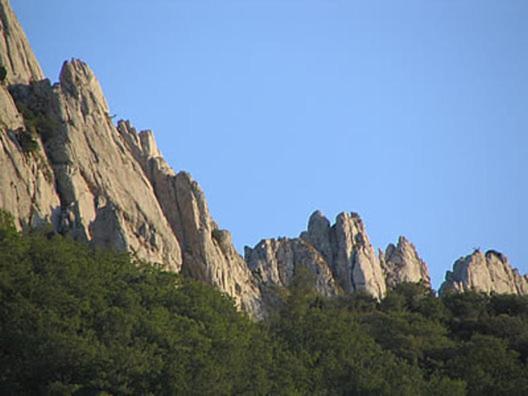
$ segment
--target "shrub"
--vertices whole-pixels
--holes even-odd
[[[50,117],[45,114],[42,110],[36,111],[21,103],[16,105],[19,111],[22,114],[27,130],[33,134],[37,134],[41,136],[44,141],[53,135],[53,132],[58,129],[60,125],[57,121]]]
[[[2,82],[2,83],[6,80],[7,74],[7,69],[2,65],[0,65],[0,82]]]
[[[23,151],[27,153],[32,153],[37,151],[39,147],[38,143],[34,137],[34,134],[27,130],[23,129],[17,132],[17,139]]]

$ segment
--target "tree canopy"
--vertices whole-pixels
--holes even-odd
[[[266,320],[255,322],[236,310],[230,298],[206,285],[163,270],[158,266],[141,262],[126,254],[100,250],[53,233],[38,231],[23,235],[15,230],[8,215],[0,212],[0,394],[101,395],[107,394],[204,395],[258,394],[311,395],[528,395],[528,297],[491,295],[468,293],[439,298],[421,285],[401,284],[379,302],[361,293],[329,299],[314,293],[311,276],[300,270],[274,312]]]

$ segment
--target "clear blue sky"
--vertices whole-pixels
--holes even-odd
[[[189,170],[205,191],[211,211],[221,226],[230,230],[239,249],[267,237],[295,236],[304,229],[310,212],[319,208],[332,220],[339,211],[359,211],[375,246],[383,248],[401,234],[413,241],[428,264],[437,287],[455,259],[477,247],[502,250],[523,273],[528,272],[528,207],[528,0],[311,1],[307,0],[230,1],[170,0],[10,0],[47,75],[55,82],[63,60],[76,56],[91,64],[103,86],[114,114],[132,121],[139,129],[153,128],[162,151],[175,170]]]

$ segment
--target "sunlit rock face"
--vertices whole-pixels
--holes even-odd
[[[54,186],[55,180],[50,164],[44,153],[41,141],[37,137],[34,142],[39,148],[30,152],[26,151],[23,142],[23,138],[28,136],[24,119],[17,107],[9,90],[10,86],[38,81],[43,79],[43,73],[29,45],[26,37],[7,0],[0,0],[0,64],[7,72],[5,80],[0,86],[0,207],[13,214],[19,229],[38,226],[47,223],[55,222],[58,217],[60,202]]]
[[[233,297],[237,305],[258,318],[261,314],[260,292],[244,260],[235,250],[228,232],[218,228],[209,213],[204,195],[197,183],[185,172],[175,173],[162,157],[151,131],[137,132],[130,123],[122,121],[115,127],[102,89],[90,67],[81,60],[74,59],[63,64],[58,84],[52,85],[47,81],[7,0],[0,0],[0,62],[7,70],[7,77],[0,89],[0,166],[0,207],[14,214],[19,229],[50,223],[56,231],[101,246],[132,253],[141,259],[160,264],[173,272],[183,271],[197,279],[210,283]],[[22,135],[30,136],[35,145],[28,153],[20,143]]]
[[[249,266],[259,279],[268,284],[286,287],[290,284],[293,275],[298,267],[303,267],[309,269],[315,277],[315,285],[318,292],[324,295],[333,295],[358,291],[366,292],[376,298],[381,298],[385,294],[386,286],[380,262],[368,238],[362,221],[356,213],[342,213],[337,216],[335,224],[331,225],[321,212],[317,211],[310,216],[307,231],[303,232],[299,238],[273,240],[263,240],[253,249],[246,248],[245,256]]]
[[[45,78],[40,66],[17,19],[10,5],[8,0],[0,0],[0,64],[6,69],[7,73],[6,82],[9,84],[27,84],[33,81],[39,81]]]
[[[245,252],[245,258],[250,268],[253,272],[260,283],[270,286],[277,286],[285,288],[290,286],[297,271],[301,268],[307,269],[314,277],[316,290],[322,295],[327,296],[333,296],[338,294],[338,287],[334,279],[330,268],[325,260],[319,252],[311,245],[305,241],[299,238],[293,239],[282,238],[278,239],[273,239],[263,240],[253,248],[246,247]]]
[[[401,283],[405,282],[416,283],[420,283],[431,289],[431,281],[427,265],[420,257],[414,245],[404,237],[402,235],[398,240],[397,245],[389,244],[384,252],[380,252],[380,259],[384,271],[387,287],[392,288]]]
[[[385,295],[386,290],[402,282],[421,282],[430,287],[428,268],[412,244],[403,237],[377,256],[359,214],[345,212],[338,215],[333,225],[320,211],[313,212],[306,231],[297,238],[265,239],[253,248],[246,248],[244,260],[234,248],[230,233],[217,225],[210,214],[204,192],[188,173],[174,171],[164,159],[151,131],[137,131],[129,121],[120,121],[115,125],[101,86],[90,67],[81,60],[74,59],[63,63],[58,84],[51,84],[45,77],[7,0],[0,0],[0,74],[7,73],[0,86],[0,208],[12,212],[19,230],[51,226],[57,232],[95,245],[132,253],[140,259],[159,264],[171,271],[180,272],[216,287],[233,298],[238,307],[259,318],[266,314],[276,292],[289,286],[299,270],[305,270],[313,275],[316,290],[323,296],[332,296],[360,291],[379,299]],[[477,290],[486,292],[528,294],[528,280],[511,267],[504,256],[495,252],[476,252],[457,261],[442,287],[443,291]]]
[[[480,250],[476,250],[471,254],[458,260],[454,263],[453,270],[446,273],[446,279],[440,290],[441,293],[473,291],[488,293],[528,295],[528,277],[521,275],[518,271],[511,266],[506,256],[496,251],[489,251],[484,254]]]

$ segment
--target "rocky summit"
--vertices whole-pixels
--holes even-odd
[[[114,126],[102,88],[88,65],[76,59],[63,63],[58,84],[53,85],[45,79],[7,0],[0,0],[2,28],[2,45],[0,49],[0,61],[6,69],[8,77],[0,87],[0,143],[1,147],[0,164],[3,170],[0,175],[0,207],[14,215],[19,229],[34,228],[50,223],[56,231],[96,245],[133,253],[139,258],[162,265],[172,271],[183,272],[218,287],[233,297],[240,307],[259,317],[262,311],[259,288],[244,261],[233,246],[229,232],[219,229],[210,216],[204,195],[197,183],[185,172],[176,173],[165,162],[150,131],[137,132],[129,122],[121,121]]]
[[[296,271],[300,268],[308,269],[314,276],[317,291],[323,295],[329,296],[360,291],[380,300],[387,290],[403,282],[421,282],[430,288],[430,278],[426,264],[420,258],[413,245],[401,236],[397,246],[390,244],[385,254],[377,255],[369,239],[364,224],[358,214],[344,212],[338,215],[333,225],[320,211],[315,211],[309,218],[307,230],[301,233],[299,238],[290,239],[286,238],[275,240],[263,240],[253,248],[245,248],[246,261],[261,285],[267,286],[264,290],[277,290],[277,287],[288,287]]]
[[[131,122],[123,120],[114,123],[102,88],[89,66],[81,60],[74,59],[63,63],[58,83],[53,84],[46,79],[20,25],[7,0],[0,0],[0,63],[6,75],[0,87],[0,208],[13,214],[19,231],[52,225],[54,231],[94,245],[129,252],[144,260],[162,265],[170,271],[179,272],[212,285],[232,296],[238,306],[257,318],[265,315],[267,304],[277,297],[277,290],[288,287],[301,267],[313,274],[317,291],[326,296],[362,291],[380,300],[389,289],[403,282],[420,282],[431,288],[430,273],[413,244],[403,237],[376,254],[359,214],[345,212],[338,215],[333,225],[319,210],[311,214],[307,229],[297,238],[265,239],[252,248],[245,248],[245,259],[235,249],[229,232],[220,228],[211,217],[203,191],[187,172],[175,172],[164,159],[151,131],[137,131]],[[513,269],[503,254],[475,252],[456,262],[441,290],[445,292],[480,291],[488,293],[528,294],[528,280]]]
[[[446,273],[446,278],[440,290],[442,293],[451,292],[478,291],[477,292],[504,294],[528,295],[528,276],[523,276],[515,269],[510,264],[506,256],[496,251],[490,251],[483,253],[479,250],[475,250],[473,253],[456,261],[454,265],[453,270]]]

